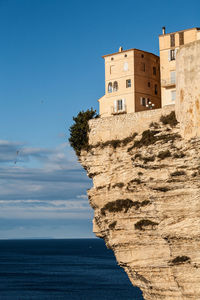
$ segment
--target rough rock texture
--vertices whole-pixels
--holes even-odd
[[[109,117],[99,118],[94,119],[89,121],[90,130],[89,139],[89,143],[92,145],[96,144],[100,142],[103,143],[109,140],[113,140],[122,139],[126,136],[132,135],[134,129],[139,133],[141,133],[148,127],[150,123],[154,122],[158,122],[162,114],[166,115],[175,110],[175,105],[168,105],[160,109],[156,109],[143,111],[135,113],[121,114]]]
[[[133,285],[138,286],[143,292],[144,299],[168,299],[172,300],[185,299],[200,299],[200,180],[200,155],[199,151],[200,139],[184,140],[179,134],[179,125],[173,128],[159,123],[152,126],[150,130],[138,135],[133,134],[131,139],[124,135],[124,140],[118,141],[109,141],[92,146],[89,151],[82,151],[80,158],[81,163],[93,179],[94,187],[88,191],[89,201],[94,210],[94,231],[98,237],[104,238],[107,246],[113,249],[117,260],[127,273]]]
[[[178,52],[176,61],[177,83],[176,115],[180,123],[181,134],[183,134],[185,138],[190,138],[196,136],[200,137],[200,40],[189,44],[182,46]]]

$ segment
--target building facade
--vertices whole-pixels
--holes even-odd
[[[103,56],[105,63],[105,95],[99,99],[100,115],[102,117],[106,117],[118,114],[138,112],[140,111],[159,108],[161,107],[161,98],[160,75],[160,62],[159,57],[151,53],[135,49],[124,50],[120,46],[119,52]]]
[[[200,28],[194,28],[176,32],[170,33],[165,33],[165,27],[163,27],[162,35],[159,36],[160,61],[161,86],[161,92],[162,106],[173,104],[175,103],[176,97],[176,54],[178,49],[182,46],[190,43],[200,39]]]

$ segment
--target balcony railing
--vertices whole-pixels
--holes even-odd
[[[161,86],[164,87],[168,88],[173,87],[177,86],[176,85],[176,79],[175,79],[169,78],[171,79],[161,80]]]
[[[115,115],[118,114],[122,114],[127,113],[127,108],[125,104],[122,108],[120,108],[112,106],[111,109],[111,114]]]

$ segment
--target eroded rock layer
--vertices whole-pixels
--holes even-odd
[[[93,179],[94,186],[88,193],[90,203],[94,210],[94,231],[98,237],[104,238],[106,245],[114,251],[117,260],[127,273],[133,285],[138,286],[143,292],[145,300],[160,299],[176,300],[181,299],[200,299],[200,170],[200,139],[184,140],[179,134],[179,124],[174,127],[160,123],[153,123],[149,129],[138,135],[133,131],[131,137],[124,136],[124,140],[110,141],[91,146],[89,151],[82,151],[80,158],[81,163]]]

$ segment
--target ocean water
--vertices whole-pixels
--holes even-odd
[[[126,299],[139,300],[143,299],[141,291],[139,289],[132,286],[126,274],[117,264],[114,256],[111,250],[106,249],[103,241],[99,239],[68,239],[56,240],[0,240],[0,300],[11,300],[34,299],[43,300],[59,299],[86,300],[121,300]]]

